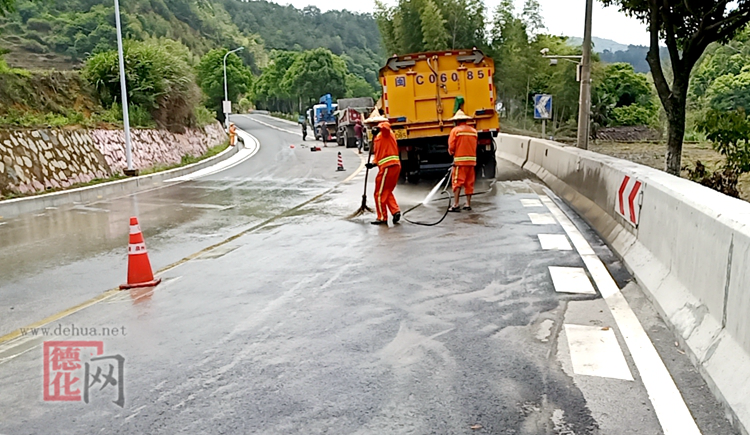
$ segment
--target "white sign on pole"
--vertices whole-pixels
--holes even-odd
[[[232,113],[231,102],[231,101],[224,100],[223,103],[223,113],[228,114]]]

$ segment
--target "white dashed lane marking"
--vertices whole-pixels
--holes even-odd
[[[549,270],[556,292],[561,293],[590,294],[597,294],[583,268],[571,267],[560,267],[550,266]]]
[[[547,250],[573,250],[565,235],[563,234],[539,234],[538,236],[542,249]]]
[[[605,327],[565,324],[564,328],[570,351],[571,360],[574,373],[578,375],[595,376],[633,381],[633,377],[627,364],[614,332],[611,328]]]
[[[525,207],[541,207],[543,206],[540,200],[536,199],[521,199],[522,205]]]
[[[549,225],[556,224],[556,221],[552,215],[548,213],[529,213],[528,215],[532,223],[536,225]]]

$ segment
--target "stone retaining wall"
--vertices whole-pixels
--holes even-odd
[[[5,196],[16,193],[30,193],[52,188],[64,188],[72,185],[110,177],[119,173],[126,167],[124,135],[123,130],[50,129],[44,130],[19,129],[15,130],[0,130],[0,195]],[[220,144],[226,140],[226,134],[218,122],[203,129],[188,129],[184,134],[176,134],[163,130],[131,130],[133,150],[132,156],[134,168],[144,169],[160,164],[178,164],[184,155],[200,156],[204,154],[209,148]]]

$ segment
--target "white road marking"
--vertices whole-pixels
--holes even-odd
[[[525,207],[543,207],[543,205],[540,200],[536,199],[521,199],[522,205]]]
[[[278,127],[259,120],[256,118],[252,117],[248,117],[248,118],[265,126],[284,132],[297,135],[301,137],[302,135],[301,131],[294,131]]]
[[[549,225],[557,223],[552,214],[547,213],[527,213],[532,223],[536,225]]]
[[[571,267],[558,267],[550,266],[549,270],[556,292],[561,293],[590,294],[597,294],[583,268]]]
[[[237,134],[242,137],[245,147],[237,152],[234,156],[224,161],[184,176],[173,178],[165,181],[163,183],[188,181],[193,180],[229,169],[237,165],[254,156],[260,150],[260,145],[257,139],[251,135],[237,128]]]
[[[670,374],[639,321],[601,260],[596,255],[591,247],[572,222],[558,206],[548,196],[539,196],[542,201],[562,225],[595,281],[600,292],[608,306],[627,345],[652,403],[654,409],[665,435],[692,435],[701,434]]]
[[[604,328],[595,326],[564,324],[565,332],[569,346],[572,365],[574,373],[578,375],[595,376],[633,381],[633,377],[629,369],[614,332],[611,328]]]
[[[573,250],[565,235],[563,234],[538,234],[539,241],[543,250]]]

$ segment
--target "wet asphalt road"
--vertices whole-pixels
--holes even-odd
[[[251,160],[212,176],[137,195],[15,219],[0,227],[0,285],[1,335],[101,294],[124,281],[128,217],[137,209],[155,270],[201,251],[199,256],[161,273],[165,281],[155,289],[124,291],[48,325],[121,329],[119,336],[28,336],[0,345],[0,433],[197,433],[464,434],[664,434],[624,339],[600,294],[557,293],[548,267],[584,267],[577,251],[541,250],[538,234],[564,235],[559,223],[533,224],[528,213],[547,213],[543,205],[529,207],[527,202],[553,196],[537,181],[508,164],[500,164],[498,180],[489,194],[475,197],[474,211],[451,215],[438,227],[421,227],[405,223],[385,228],[366,224],[373,216],[345,220],[360,204],[363,174],[354,175],[361,159],[350,150],[335,147],[316,154],[303,147],[296,126],[260,115],[235,118],[237,125],[259,139],[262,149]],[[558,201],[609,269],[647,331],[704,434],[734,434],[717,403],[634,282],[591,230]],[[102,340],[105,354],[124,356],[124,408],[113,404],[115,388],[97,389],[89,402],[44,402],[42,342],[52,340]],[[564,325],[582,325],[613,332],[632,380],[579,374],[572,362],[577,356]],[[396,193],[403,209],[420,202],[436,179],[417,186],[399,186]],[[412,220],[436,221],[442,214],[443,201],[411,213]],[[335,172],[336,152],[342,151],[347,172]]]

